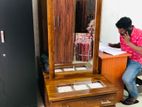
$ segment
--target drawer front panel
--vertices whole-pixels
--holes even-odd
[[[109,94],[111,95],[107,94],[109,95],[104,95],[93,97],[80,98],[78,99],[66,100],[58,102],[51,103],[55,106],[51,106],[53,107],[115,107],[116,99],[115,100],[116,94]]]

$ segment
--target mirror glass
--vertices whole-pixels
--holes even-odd
[[[55,53],[54,55],[55,69],[55,73],[73,71],[92,71],[92,66],[93,50],[93,46],[95,26],[94,21],[95,23],[95,9],[96,1],[94,0],[63,0],[61,4],[61,2],[56,2],[59,0],[55,0],[54,5],[57,8],[54,8],[55,22],[55,26],[54,49]],[[58,9],[61,8],[58,6],[62,6],[62,9]]]

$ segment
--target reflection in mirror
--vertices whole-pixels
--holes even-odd
[[[54,48],[55,53],[54,56],[55,68],[55,72],[61,73],[59,72],[78,71],[92,71],[92,67],[93,49],[94,27],[94,25],[95,19],[94,21],[95,13],[95,0],[62,0],[62,2],[59,2],[59,0],[54,0],[54,6],[57,8],[54,8],[55,21],[55,25]],[[62,8],[59,7],[62,6]]]
[[[78,32],[87,33],[87,29],[86,28],[88,27],[88,23],[90,23],[90,21],[94,19],[95,15],[95,0],[76,0],[76,12],[75,16],[76,14],[75,20],[76,24],[75,22],[75,32]]]

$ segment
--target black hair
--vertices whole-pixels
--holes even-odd
[[[132,25],[132,20],[128,17],[123,17],[121,18],[120,18],[116,24],[115,24],[117,28],[122,28],[127,29],[131,27]]]

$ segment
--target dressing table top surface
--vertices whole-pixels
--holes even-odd
[[[110,82],[106,80],[103,76],[99,75],[92,75],[92,78],[91,76],[87,77],[79,78],[60,79],[49,80],[49,79],[44,78],[45,84],[46,84],[45,89],[48,94],[49,101],[59,101],[67,99],[71,99],[78,98],[93,96],[104,95],[112,93],[116,93],[117,89],[113,86],[115,85],[110,84]],[[58,87],[66,86],[70,86],[72,87],[74,85],[85,85],[89,83],[96,83],[94,82],[99,82],[104,86],[100,88],[91,88],[83,90],[75,90],[67,92],[61,92],[63,93],[58,92]],[[46,75],[43,76],[46,77]]]

